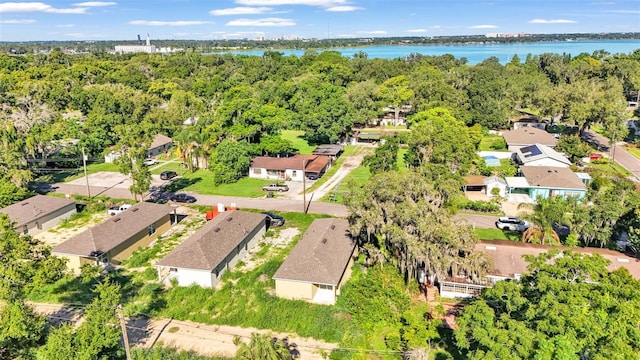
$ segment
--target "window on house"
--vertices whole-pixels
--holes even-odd
[[[333,286],[332,285],[328,285],[320,284],[319,287],[320,289],[327,290],[333,290]]]
[[[26,225],[23,225],[23,234],[28,234],[28,225],[24,224]]]
[[[151,235],[155,233],[156,231],[155,224],[151,224],[148,228],[148,234]]]
[[[40,230],[42,230],[42,225],[38,222],[35,223],[37,229]]]
[[[253,172],[258,175],[262,174],[262,169],[260,168],[254,168]]]
[[[179,269],[175,268],[171,267],[173,268],[169,268],[169,271],[172,272],[177,272],[178,270]]]
[[[293,170],[292,173],[292,177],[297,177],[297,170]]]

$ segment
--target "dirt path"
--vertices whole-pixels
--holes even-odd
[[[182,350],[192,351],[205,356],[217,356],[234,357],[237,348],[233,343],[234,336],[239,336],[243,341],[248,342],[252,333],[257,332],[280,338],[287,338],[290,344],[296,344],[301,355],[300,359],[324,359],[323,354],[329,354],[332,350],[337,348],[338,344],[324,342],[309,338],[302,338],[292,334],[278,333],[267,330],[229,326],[208,325],[191,322],[161,318],[157,319],[135,318],[127,318],[127,332],[131,345],[144,348],[150,348],[158,344],[173,347]],[[49,317],[53,323],[68,322],[78,323],[82,318],[82,309],[58,304],[30,303],[38,312]]]

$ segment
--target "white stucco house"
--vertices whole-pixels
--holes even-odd
[[[515,152],[516,161],[521,165],[528,166],[539,166],[562,167],[568,167],[571,165],[571,161],[567,157],[548,146],[541,144],[535,144],[519,148]]]
[[[169,283],[174,278],[179,286],[186,286],[197,285],[204,287],[213,288],[218,284],[223,274],[233,268],[246,252],[255,246],[262,238],[266,230],[266,218],[264,214],[234,210],[221,213],[212,219],[163,258],[156,263],[159,278],[161,282]]]
[[[314,175],[319,178],[330,167],[331,159],[329,156],[319,155],[302,155],[298,154],[291,157],[283,157],[279,158],[262,156],[253,158],[249,170],[249,177],[254,178],[276,180],[280,180],[303,181],[304,176]]]

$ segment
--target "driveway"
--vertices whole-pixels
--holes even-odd
[[[635,181],[640,181],[640,159],[635,157],[624,149],[625,142],[617,142],[612,150],[608,139],[601,135],[591,131],[587,131],[581,137],[599,150],[603,152],[603,155],[614,158],[615,162],[617,163],[632,173]]]

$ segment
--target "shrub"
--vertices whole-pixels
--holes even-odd
[[[459,204],[458,207],[460,209],[465,209],[474,211],[485,212],[500,212],[500,206],[496,204],[486,201],[478,200],[476,201],[469,201]]]

